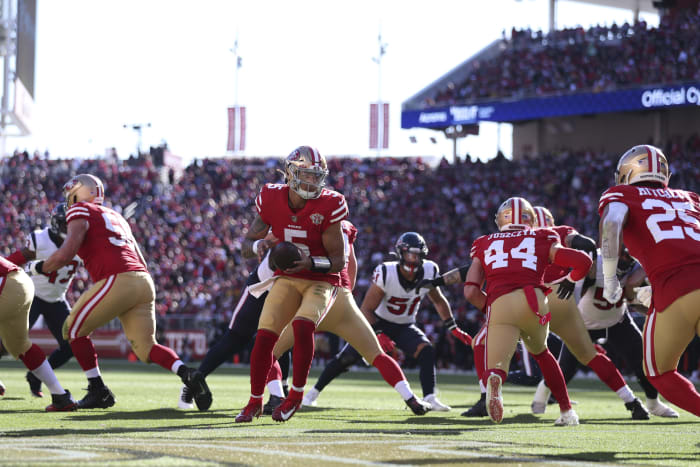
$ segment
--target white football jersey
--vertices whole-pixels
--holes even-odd
[[[379,317],[393,323],[402,324],[414,323],[420,302],[431,289],[425,288],[418,290],[414,287],[408,290],[404,288],[399,279],[399,261],[391,261],[380,264],[376,267],[373,274],[372,282],[384,291],[384,297],[374,313]],[[436,263],[430,260],[423,260],[423,279],[435,279],[439,274],[439,269]]]
[[[618,323],[622,320],[627,307],[624,297],[614,304],[607,301],[603,296],[602,273],[602,255],[599,250],[596,263],[596,283],[590,286],[586,292],[578,302],[578,307],[585,325],[587,329],[591,330],[604,329],[612,326]],[[583,281],[577,283],[578,288]],[[622,283],[624,287],[624,277]]]
[[[49,274],[31,275],[35,288],[35,296],[47,302],[56,302],[65,299],[65,294],[74,276],[77,269],[82,263],[79,257],[75,256],[73,260],[65,266]],[[59,248],[51,239],[49,235],[49,227],[35,231],[26,237],[26,248],[34,252],[37,260],[46,260]]]

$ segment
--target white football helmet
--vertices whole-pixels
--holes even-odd
[[[500,206],[495,217],[495,222],[500,231],[517,230],[523,230],[535,227],[535,213],[533,208],[527,200],[521,197],[512,197],[503,202]]]
[[[535,226],[540,228],[545,227],[554,227],[555,225],[553,216],[549,210],[545,207],[541,206],[537,206],[533,208],[535,213]]]
[[[63,186],[63,192],[66,199],[66,207],[69,208],[74,204],[78,202],[88,202],[98,204],[104,203],[104,187],[102,182],[98,177],[88,174],[80,174],[75,176]]]
[[[661,182],[666,188],[671,174],[667,158],[659,148],[649,145],[639,145],[633,147],[624,153],[619,159],[615,173],[615,181],[617,185],[628,185],[640,182]]]
[[[319,197],[325,184],[325,180],[328,174],[327,163],[324,157],[319,153],[317,149],[307,146],[300,146],[293,151],[285,160],[285,174],[286,180],[292,190],[304,199],[313,199]]]

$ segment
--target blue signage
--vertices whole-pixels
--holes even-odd
[[[419,110],[403,110],[401,118],[401,127],[405,129],[414,127],[431,128],[440,128],[460,124],[473,124],[482,121],[507,122],[574,115],[579,115],[642,110],[678,106],[700,106],[700,81],[676,86],[649,87],[597,93],[582,93],[567,95],[526,99],[514,101],[498,101],[468,105],[456,105]]]

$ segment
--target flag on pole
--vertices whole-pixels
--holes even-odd
[[[245,150],[245,138],[246,124],[245,107],[238,106],[228,107],[228,134],[227,151],[232,152],[241,152]]]
[[[389,139],[389,103],[382,103],[382,114],[381,118],[382,122],[381,128],[379,124],[380,119],[379,112],[379,105],[376,103],[370,103],[370,134],[369,149],[379,149],[380,130],[381,132],[382,148],[387,150]]]

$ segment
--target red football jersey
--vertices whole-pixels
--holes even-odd
[[[353,245],[357,235],[357,228],[349,221],[343,219],[341,226],[342,229],[345,247],[346,265],[340,273],[341,287],[352,290],[351,283],[348,271],[348,259],[350,252],[350,247]]]
[[[322,234],[330,225],[344,220],[348,215],[348,207],[343,195],[331,190],[323,189],[319,197],[307,200],[305,205],[301,210],[293,211],[288,205],[289,186],[285,184],[265,184],[256,199],[256,208],[263,222],[270,226],[275,237],[291,242],[311,256],[329,256],[322,243]],[[288,274],[278,270],[275,275],[283,275],[318,281],[325,281],[337,286],[341,285],[340,273],[322,273],[305,270],[294,274]]]
[[[543,281],[548,284],[555,282],[567,276],[569,271],[562,266],[551,263],[545,270]],[[566,247],[565,241],[568,235],[579,233],[573,227],[565,225],[561,225],[559,226],[549,227],[549,229],[554,230],[560,238],[560,243]]]
[[[599,204],[599,213],[602,217],[605,207],[612,202],[624,203],[628,208],[628,218],[623,230],[623,240],[630,254],[639,261],[647,274],[653,290],[653,303],[657,311],[662,311],[678,298],[692,291],[700,288],[700,277],[696,274],[688,274],[687,267],[692,266],[700,267],[700,197],[695,193],[689,191],[666,188],[652,188],[629,185],[620,185],[608,189],[601,197]]]
[[[19,267],[10,261],[5,258],[0,256],[0,277],[4,277],[5,276],[9,273],[20,269]]]
[[[549,253],[552,245],[559,243],[559,236],[552,230],[547,227],[534,230],[510,231],[494,233],[477,238],[472,245],[470,257],[479,259],[484,269],[487,283],[487,306],[499,297],[514,290],[530,286],[537,287],[545,291],[549,290],[544,285],[543,278],[546,267],[550,264]]]
[[[78,255],[83,261],[93,282],[97,282],[111,275],[132,271],[140,271],[147,272],[147,267],[142,261],[137,251],[137,245],[128,222],[116,211],[100,205],[84,202],[80,202],[71,206],[66,213],[66,220],[68,224],[72,221],[78,219],[88,219],[89,228],[78,251]]]

